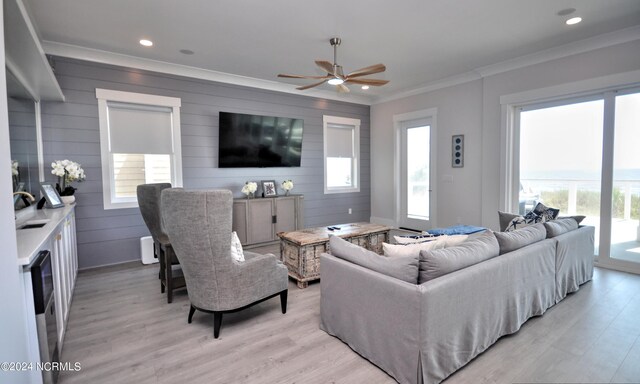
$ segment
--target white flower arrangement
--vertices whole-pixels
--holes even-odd
[[[79,163],[64,159],[66,160],[57,160],[51,163],[52,170],[51,173],[58,177],[58,185],[59,191],[62,196],[71,195],[76,191],[70,184],[75,181],[82,182],[85,178],[85,172]]]
[[[241,191],[244,194],[248,196],[248,195],[253,194],[256,192],[257,188],[257,183],[255,182],[251,182],[247,181],[243,187]]]
[[[12,177],[13,176],[18,176],[19,174],[19,162],[16,160],[11,160]]]
[[[286,180],[281,183],[282,188],[286,191],[290,191],[294,186],[294,184],[292,180]]]

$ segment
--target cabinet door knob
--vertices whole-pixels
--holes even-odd
[[[55,238],[57,240],[61,240],[62,237],[61,234],[57,234]]]

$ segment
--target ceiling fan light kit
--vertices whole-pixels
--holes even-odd
[[[338,92],[345,93],[349,93],[349,88],[344,84],[349,83],[363,85],[363,89],[368,89],[368,86],[381,86],[387,84],[389,80],[360,78],[369,75],[384,72],[387,68],[382,64],[377,64],[362,68],[345,75],[341,65],[337,64],[337,48],[341,43],[341,39],[337,37],[333,37],[329,41],[334,50],[334,58],[333,63],[322,60],[316,60],[315,64],[328,74],[325,76],[312,76],[283,74],[279,74],[278,77],[285,78],[312,79],[317,79],[322,81],[295,88],[299,90],[304,90],[324,84],[325,82],[331,85],[335,85]]]

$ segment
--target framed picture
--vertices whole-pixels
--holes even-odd
[[[263,193],[263,197],[270,197],[277,196],[277,192],[276,185],[274,180],[262,180],[261,183]]]
[[[48,204],[48,208],[54,208],[63,207],[64,205],[55,187],[52,183],[48,182],[41,182],[41,190]]]
[[[460,134],[461,135],[452,135],[452,168],[460,168],[464,167],[464,135]]]

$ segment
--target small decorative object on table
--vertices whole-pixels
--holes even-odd
[[[283,181],[281,185],[283,189],[285,192],[285,196],[288,196],[294,185],[291,179]]]
[[[75,181],[82,182],[85,178],[85,172],[79,163],[64,159],[66,160],[58,160],[51,163],[52,169],[51,173],[58,177],[58,182],[56,185],[56,189],[65,204],[71,204],[75,202],[74,194],[77,189],[70,184]]]
[[[247,199],[249,199],[254,198],[256,190],[257,190],[257,183],[255,182],[247,181],[243,187],[242,188],[241,192],[246,195]]]
[[[277,196],[277,194],[276,185],[274,180],[263,180],[261,182],[263,194],[263,197],[272,197]]]

